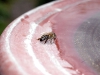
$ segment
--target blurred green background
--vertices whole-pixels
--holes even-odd
[[[0,0],[0,35],[2,33],[6,26],[10,23],[15,19],[24,13],[40,5],[47,3],[51,1],[55,1],[53,0]]]

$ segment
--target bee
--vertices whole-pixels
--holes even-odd
[[[56,34],[54,32],[50,32],[50,33],[43,34],[40,38],[36,39],[39,40],[41,42],[45,41],[44,42],[44,45],[49,39],[51,44],[53,39],[54,41],[56,38]]]

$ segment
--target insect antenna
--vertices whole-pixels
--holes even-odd
[[[40,38],[36,39],[39,40],[40,40]]]

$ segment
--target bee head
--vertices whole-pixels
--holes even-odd
[[[37,39],[41,41],[40,42],[44,41],[44,40],[48,39],[48,36],[46,35],[44,35],[40,38]]]
[[[40,38],[41,43],[43,41],[45,40],[42,38]]]

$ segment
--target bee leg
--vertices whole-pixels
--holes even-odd
[[[53,39],[50,39],[50,43],[52,44],[53,43]]]
[[[44,43],[45,44],[46,43],[48,39],[46,39]]]
[[[54,38],[53,40],[52,38],[52,43],[55,43],[56,38]]]
[[[56,40],[56,38],[53,39]]]

